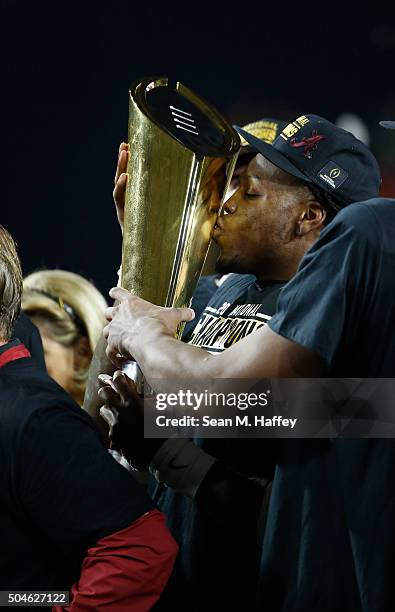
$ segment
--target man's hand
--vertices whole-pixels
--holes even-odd
[[[184,321],[191,321],[194,317],[194,311],[189,308],[165,308],[154,305],[133,295],[121,288],[117,287],[110,290],[110,296],[117,301],[117,305],[106,309],[106,317],[109,323],[102,331],[107,342],[107,356],[115,364],[121,363],[120,358],[133,359],[132,356],[141,344],[146,343],[148,339],[162,335],[174,337],[179,324]]]
[[[128,176],[126,172],[129,155],[129,145],[123,142],[120,146],[118,160],[114,182],[113,198],[115,203],[118,221],[121,227],[123,231],[124,216],[125,194]]]
[[[160,439],[144,439],[144,423],[143,419],[144,403],[150,401],[154,402],[154,398],[148,398],[144,400],[138,395],[135,384],[127,375],[120,371],[116,371],[112,378],[107,375],[100,375],[99,380],[102,386],[99,391],[99,396],[103,403],[100,413],[109,426],[109,433],[114,449],[121,451],[132,466],[136,469],[142,471],[148,470],[150,460],[164,440]]]

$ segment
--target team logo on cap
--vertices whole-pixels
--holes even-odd
[[[325,139],[325,136],[318,134],[317,130],[313,130],[311,137],[305,137],[298,141],[296,137],[292,138],[289,144],[294,148],[304,148],[304,155],[309,159],[311,159],[313,155],[313,151],[317,150],[318,143]]]
[[[334,190],[338,189],[344,182],[348,178],[349,174],[344,170],[338,166],[335,162],[331,161],[326,164],[318,174],[319,178],[327,184]]]

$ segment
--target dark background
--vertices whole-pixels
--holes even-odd
[[[379,119],[395,119],[395,21],[391,5],[384,11],[360,6],[347,15],[347,7],[326,6],[250,4],[161,4],[122,2],[41,3],[18,0],[1,1],[2,178],[0,222],[10,230],[18,242],[25,274],[39,267],[60,267],[84,274],[104,292],[115,282],[120,259],[120,235],[112,205],[113,181],[118,145],[126,136],[129,84],[138,77],[162,74],[180,80],[216,106],[230,121],[242,124],[266,115],[290,119],[305,113],[316,113],[333,120],[342,112],[353,112],[369,127],[372,148],[382,164],[385,195],[395,195],[395,185],[391,169],[395,167],[395,134],[376,127]]]

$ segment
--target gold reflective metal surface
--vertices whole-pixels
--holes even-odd
[[[167,85],[167,79],[147,80],[135,85],[130,91],[128,140],[130,147],[128,170],[129,178],[126,192],[122,266],[122,286],[137,295],[153,303],[164,306],[183,306],[189,304],[201,272],[209,246],[211,232],[221,206],[226,183],[230,179],[239,149],[239,140],[236,133],[217,112],[184,86],[178,84],[177,89],[203,111],[217,127],[227,136],[229,143],[228,151],[216,156],[199,157],[153,121],[144,105],[144,95],[154,87],[159,87]]]

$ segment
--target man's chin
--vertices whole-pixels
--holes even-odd
[[[215,265],[215,269],[216,273],[220,274],[237,273],[243,273],[244,271],[241,266],[240,262],[234,259],[230,260],[231,259],[226,259],[220,256],[217,261]]]
[[[219,274],[226,274],[230,271],[227,268],[226,263],[221,260],[217,260],[216,264],[215,265],[215,272]]]

